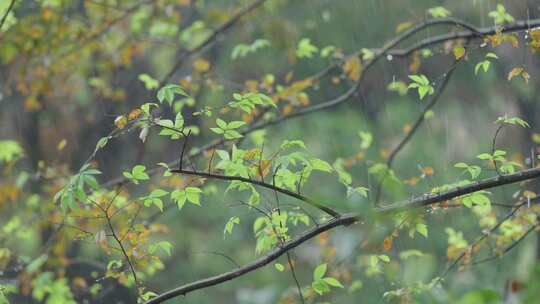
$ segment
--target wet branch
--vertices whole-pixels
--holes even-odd
[[[355,213],[343,214],[309,230],[276,248],[265,255],[243,266],[231,271],[183,285],[165,292],[146,302],[146,304],[155,304],[164,302],[166,300],[198,290],[206,288],[226,282],[263,267],[298,246],[316,236],[324,232],[340,226],[347,226],[362,220],[362,215]],[[540,168],[524,170],[510,175],[497,176],[439,193],[431,193],[425,194],[418,198],[384,206],[374,209],[376,214],[387,214],[407,210],[413,208],[419,208],[435,204],[449,200],[478,191],[533,179],[540,177]]]

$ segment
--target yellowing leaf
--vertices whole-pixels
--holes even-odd
[[[210,66],[210,62],[204,59],[200,58],[193,62],[193,69],[196,71],[201,73],[206,72],[209,70]]]
[[[525,69],[521,67],[515,67],[508,73],[507,80],[510,81],[515,77],[518,76],[520,76],[528,83],[530,76],[526,70],[525,72]]]
[[[505,42],[510,42],[513,48],[517,48],[519,45],[519,43],[516,36],[512,34],[502,34],[502,32],[498,31],[497,30],[496,34],[488,36],[484,38],[484,42],[493,44],[492,45],[492,47],[496,47],[500,45]]]
[[[25,99],[24,105],[24,109],[27,111],[32,112],[40,110],[42,107],[41,103],[34,97],[27,97],[29,98]]]
[[[411,27],[414,24],[411,22],[401,22],[403,23],[399,23],[396,27],[396,33],[402,32],[403,31]]]
[[[523,68],[520,68],[516,67],[514,68],[509,72],[507,78],[509,82],[513,77],[520,75],[523,70]]]
[[[67,140],[66,139],[62,139],[58,144],[57,146],[57,150],[60,151],[64,149],[67,143]]]
[[[384,251],[389,251],[392,247],[392,238],[393,237],[389,236],[385,238],[383,242],[383,247]]]
[[[420,55],[419,57],[420,52],[417,51],[413,53],[412,60],[408,67],[410,72],[414,74],[416,74],[418,71],[421,65]]]
[[[127,117],[123,115],[121,115],[116,118],[114,122],[115,126],[119,129],[123,129],[126,125],[128,121]]]
[[[409,185],[411,186],[415,186],[418,182],[420,179],[417,177],[413,177],[409,179],[403,181],[404,183]]]
[[[458,60],[464,57],[465,53],[465,48],[462,46],[455,46],[453,49],[453,53],[455,57],[456,60]]]
[[[128,120],[130,121],[137,118],[138,117],[142,114],[142,111],[139,109],[135,109],[131,111],[130,112],[128,115]]]
[[[360,77],[361,71],[361,63],[360,59],[356,56],[353,56],[348,59],[345,62],[343,66],[343,70],[346,74],[348,78],[354,81],[358,81]]]
[[[537,194],[534,192],[526,190],[526,191],[523,192],[523,197],[525,197],[531,199],[536,198]]]
[[[529,32],[531,39],[529,43],[529,45],[531,49],[532,52],[535,53],[539,50],[540,50],[540,28],[539,28],[532,30]]]
[[[533,142],[538,143],[536,144],[540,144],[540,133],[534,133],[533,132],[532,137]]]
[[[422,168],[422,173],[429,176],[434,174],[434,170],[431,166],[427,166],[427,167]]]
[[[260,177],[265,176],[269,173],[270,167],[271,162],[268,160],[261,160],[259,166],[258,165],[257,175]]]
[[[411,130],[412,129],[412,125],[410,123],[406,123],[403,127],[403,132],[404,134],[408,134]]]

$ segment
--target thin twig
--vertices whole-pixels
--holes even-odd
[[[164,85],[164,84],[170,80],[175,73],[182,65],[186,60],[198,53],[207,47],[215,41],[219,36],[230,28],[238,22],[241,18],[257,8],[267,0],[256,0],[244,8],[240,10],[236,13],[224,23],[211,33],[212,34],[196,47],[190,50],[185,52],[178,58],[169,71],[160,82],[160,86]]]
[[[16,1],[17,0],[11,0],[11,2],[8,7],[1,20],[0,21],[0,29],[1,31],[2,27],[7,19],[7,18],[9,14],[13,8]]]
[[[319,203],[310,198],[284,188],[279,187],[257,180],[239,176],[219,175],[221,174],[210,173],[180,169],[181,170],[171,170],[172,173],[177,173],[181,174],[192,175],[202,177],[230,181],[240,181],[256,185],[272,190],[276,191],[281,193],[295,198],[305,202],[334,217],[339,216],[339,213],[331,208],[330,208]]]
[[[391,152],[387,160],[386,164],[387,170],[381,179],[377,186],[377,189],[375,193],[375,204],[378,204],[382,193],[382,187],[385,180],[389,174],[394,160],[397,155],[403,148],[412,138],[419,129],[426,117],[426,113],[432,109],[438,101],[442,95],[449,82],[453,73],[457,66],[458,60],[456,60],[449,70],[445,73],[442,81],[436,91],[434,95],[432,95],[428,103],[418,117],[412,128]]]

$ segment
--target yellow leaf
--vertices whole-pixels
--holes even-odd
[[[527,190],[523,192],[523,197],[531,199],[536,198],[536,196],[537,196],[535,192],[529,191]]]
[[[309,96],[305,93],[304,92],[300,92],[297,96],[298,101],[301,105],[306,106],[310,104]]]
[[[396,33],[402,32],[403,31],[411,27],[414,24],[411,22],[401,22],[403,23],[399,23],[396,27]]]
[[[261,160],[259,166],[258,165],[257,175],[260,177],[265,176],[269,173],[270,167],[271,162],[268,160]]]
[[[527,71],[523,71],[521,74],[521,75],[527,84],[529,82],[530,76],[528,72]]]
[[[283,115],[287,115],[289,114],[293,111],[293,107],[291,105],[287,105],[283,108],[282,113]]]
[[[430,166],[429,166],[422,168],[423,175],[424,174],[428,176],[433,175],[434,171],[434,169]]]
[[[133,109],[128,115],[128,120],[130,121],[137,118],[138,117],[142,114],[142,111],[139,109]]]
[[[520,67],[515,67],[509,72],[507,77],[508,81],[511,81],[514,77],[519,76],[520,76],[524,79],[527,84],[529,82],[530,76],[526,70],[524,68]]]
[[[523,68],[514,67],[508,74],[507,79],[509,81],[516,76],[520,75],[523,70]]]
[[[408,134],[411,130],[412,129],[412,125],[410,123],[406,123],[403,127],[403,132],[404,134]]]
[[[254,80],[246,80],[245,83],[245,85],[248,91],[251,92],[256,92],[258,91],[258,87],[259,85],[258,81]]]
[[[40,110],[42,107],[41,103],[34,97],[32,96],[26,99],[24,103],[24,107],[26,111],[32,112]]]
[[[254,148],[256,149],[251,149],[247,151],[246,152],[243,158],[246,160],[251,160],[258,156],[260,153],[260,149]]]
[[[540,133],[534,133],[533,132],[532,137],[533,142],[538,143],[536,144],[540,144]]]
[[[198,72],[202,73],[208,71],[210,67],[210,62],[204,59],[200,58],[193,62],[193,69]]]
[[[127,117],[123,115],[121,115],[116,118],[114,122],[115,126],[119,129],[123,129],[126,125],[128,121]]]
[[[67,143],[67,140],[66,139],[62,139],[58,144],[57,146],[57,150],[60,151],[64,149]]]
[[[453,52],[456,60],[462,59],[465,54],[465,48],[462,46],[456,46],[453,48]]]
[[[529,44],[530,47],[532,52],[534,53],[540,50],[540,28],[538,28],[533,30],[532,30],[528,33],[530,34],[531,40]]]
[[[420,59],[419,52],[417,51],[413,54],[412,58],[412,62],[410,63],[408,68],[409,68],[410,73],[415,74],[417,73],[421,65],[421,61]]]
[[[384,251],[389,251],[392,247],[392,238],[393,237],[389,236],[385,238],[383,242],[383,247]]]
[[[405,180],[404,179],[404,183],[409,185],[411,186],[415,186],[418,182],[420,179],[417,177],[412,177],[412,178]]]
[[[343,71],[347,74],[348,78],[354,81],[358,81],[360,77],[361,71],[361,64],[360,60],[357,56],[353,56],[348,59],[345,62],[343,66]]]

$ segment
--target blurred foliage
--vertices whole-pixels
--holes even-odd
[[[182,298],[192,303],[296,303],[300,292],[306,303],[409,303],[535,303],[540,297],[538,225],[537,180],[471,193],[433,206],[379,216],[372,208],[472,184],[490,176],[510,174],[537,167],[540,141],[540,57],[540,28],[528,27],[511,33],[503,28],[529,20],[539,26],[540,7],[536,1],[381,1],[113,0],[3,0],[0,9],[0,303],[140,303],[171,288],[241,266],[330,219],[313,201],[338,211],[359,213],[367,220],[320,234],[270,265],[225,284],[191,293]],[[482,28],[494,27],[495,33],[472,39],[451,39],[399,56],[399,52],[432,37],[467,30],[455,23],[425,28],[379,58],[381,48],[422,21],[454,17]],[[360,82],[346,101],[323,111],[303,112],[345,95]],[[435,107],[423,110],[437,96],[446,77],[451,77]],[[413,135],[398,155],[392,152],[408,134]],[[267,184],[263,188],[245,179]]]

